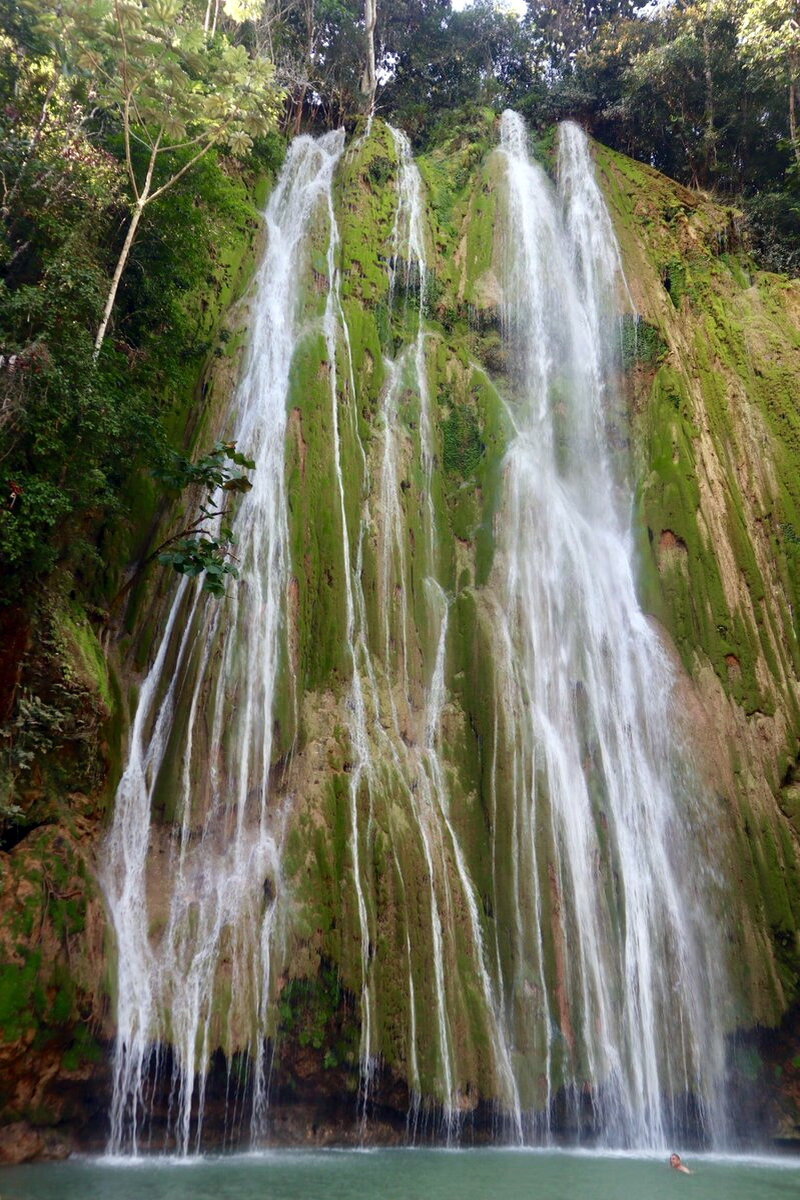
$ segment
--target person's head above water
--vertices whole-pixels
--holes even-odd
[[[669,1161],[671,1166],[676,1168],[681,1165],[681,1159],[678,1154],[673,1152],[670,1156]]]

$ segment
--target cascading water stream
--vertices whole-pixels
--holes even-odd
[[[185,579],[177,588],[157,654],[142,686],[101,873],[118,949],[118,998],[110,1152],[139,1151],[143,1118],[162,1067],[162,1047],[172,1048],[171,1135],[182,1154],[201,1141],[207,1060],[217,1045],[247,1054],[253,1133],[258,1133],[267,1101],[264,1052],[271,988],[271,957],[280,897],[282,815],[270,798],[274,702],[280,669],[291,670],[283,631],[288,559],[284,458],[288,386],[294,350],[299,336],[300,263],[314,220],[325,210],[345,136],[339,131],[316,140],[303,136],[294,141],[265,213],[268,244],[256,283],[249,357],[234,403],[234,435],[241,450],[256,461],[252,489],[233,521],[243,577],[221,603],[210,599]]]
[[[412,158],[410,144],[402,132],[390,127],[397,156],[397,202],[390,263],[390,302],[408,305],[416,292],[416,337],[402,349],[396,363],[389,365],[390,380],[383,399],[383,442],[380,499],[382,522],[380,549],[385,620],[383,654],[387,672],[392,668],[390,621],[392,609],[398,607],[397,666],[400,672],[404,705],[410,704],[408,668],[409,638],[407,619],[409,579],[401,483],[406,433],[398,419],[398,404],[404,387],[413,386],[419,400],[420,421],[419,454],[422,465],[425,545],[421,547],[420,571],[427,571],[426,581],[435,588],[436,550],[432,511],[430,402],[425,355],[424,311],[427,274],[423,196],[420,177]],[[414,764],[411,773],[413,785],[407,796],[419,834],[428,877],[436,1019],[445,1129],[449,1138],[455,1122],[455,1078],[445,979],[443,929],[436,881],[442,877],[441,845],[437,843],[437,830],[431,827],[431,812],[420,812],[416,772],[428,784],[422,764]],[[402,733],[396,704],[391,690],[394,725],[394,758],[403,773]],[[434,610],[443,650],[447,621],[447,600],[438,588],[442,603]],[[435,732],[430,730],[431,718],[427,713],[423,718],[426,747],[433,744]],[[413,988],[412,952],[409,947],[409,979]]]
[[[673,701],[674,673],[658,636],[636,601],[628,491],[608,433],[618,403],[619,303],[624,287],[616,241],[594,174],[586,136],[573,124],[560,129],[557,192],[527,153],[527,130],[518,114],[503,114],[501,145],[507,176],[502,314],[511,363],[509,409],[516,431],[507,453],[498,567],[507,621],[496,639],[501,682],[498,709],[512,743],[515,964],[526,963],[530,1003],[516,1009],[516,1028],[528,1024],[540,1072],[537,1103],[547,1134],[558,1092],[565,1099],[576,1131],[589,1104],[593,1125],[609,1143],[661,1146],[695,1103],[709,1137],[721,1131],[719,1095],[724,1059],[721,1033],[715,1025],[715,968],[700,906],[707,882],[691,834],[703,825],[703,802],[686,762]],[[524,989],[520,973],[505,994]]]
[[[382,393],[380,454],[374,462],[359,440],[356,413],[357,384],[354,376],[338,261],[340,236],[331,204],[328,270],[330,284],[325,321],[338,511],[342,532],[347,644],[353,671],[346,708],[352,759],[348,778],[350,854],[359,931],[361,987],[360,1112],[365,1120],[374,1072],[376,1008],[375,903],[370,880],[375,849],[374,798],[396,794],[412,824],[417,851],[425,866],[428,930],[422,938],[409,922],[406,886],[398,847],[391,848],[394,866],[406,909],[405,940],[407,963],[407,1068],[411,1099],[408,1128],[415,1129],[422,1088],[418,1033],[433,1026],[436,1064],[432,1095],[441,1105],[443,1134],[449,1141],[459,1123],[458,1065],[450,1015],[456,992],[449,971],[456,958],[453,886],[467,908],[473,953],[483,991],[485,1015],[505,1107],[517,1113],[515,1085],[508,1052],[498,1024],[473,887],[455,830],[449,818],[445,772],[437,746],[445,695],[444,678],[449,602],[438,581],[438,548],[433,505],[433,434],[426,358],[425,301],[427,274],[422,184],[405,135],[391,129],[397,155],[397,203],[390,258],[389,297],[412,323],[413,335],[386,366],[388,381]],[[423,534],[411,568],[403,480],[418,469]],[[345,437],[355,445],[362,471],[362,503],[357,527],[349,517],[344,466]],[[381,602],[380,626],[371,629],[363,586],[364,551],[374,540]],[[418,585],[423,589],[424,628],[410,625]],[[432,978],[415,978],[415,966],[432,952]],[[399,410],[411,401],[418,419],[409,426]],[[424,997],[433,999],[433,1021],[420,1020],[428,1011]]]
[[[429,649],[414,647],[428,667],[418,711],[411,719],[416,728],[415,744],[408,747],[392,687],[389,691],[392,715],[391,736],[384,741],[415,824],[426,866],[429,891],[434,995],[444,1132],[449,1140],[458,1126],[457,1064],[451,1030],[446,960],[453,961],[453,884],[466,909],[474,965],[479,978],[495,1070],[505,1109],[512,1114],[512,1133],[521,1138],[519,1102],[509,1053],[487,965],[475,891],[455,828],[450,819],[446,771],[439,752],[440,727],[446,698],[445,667],[450,602],[438,581],[439,552],[434,503],[434,438],[427,364],[425,315],[428,278],[424,197],[421,178],[406,135],[390,126],[397,156],[397,202],[390,261],[390,300],[408,312],[416,296],[415,335],[388,367],[389,380],[382,401],[383,441],[376,519],[383,607],[382,650],[385,670],[399,676],[403,706],[413,707],[409,689],[409,632],[407,618],[412,592],[402,485],[413,451],[398,412],[403,390],[414,392],[418,403],[418,458],[421,482],[422,543],[414,554],[415,575],[422,580]],[[409,1000],[415,1002],[411,947],[409,943]],[[415,1037],[416,1021],[412,1012],[409,1027]]]
[[[340,235],[332,197],[328,195],[329,238],[327,260],[329,287],[324,319],[324,328],[328,360],[334,459],[341,525],[346,607],[346,636],[352,667],[350,693],[347,705],[348,725],[353,759],[348,786],[350,830],[350,848],[360,936],[361,998],[360,1074],[361,1084],[359,1102],[363,1125],[374,1067],[373,1048],[373,1005],[370,944],[370,924],[362,875],[361,833],[358,813],[362,781],[369,781],[374,768],[368,728],[377,716],[377,690],[368,643],[364,599],[360,585],[362,547],[366,529],[363,515],[359,530],[355,565],[353,559],[348,521],[339,411],[340,405],[337,348],[340,332],[345,344],[346,368],[342,390],[350,413],[355,395],[355,383],[347,324],[341,300],[341,279],[339,264]],[[366,459],[354,419],[352,433],[358,447],[362,468],[366,476]],[[370,699],[372,712],[367,711]]]

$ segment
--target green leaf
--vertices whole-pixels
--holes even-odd
[[[223,489],[227,491],[239,493],[244,493],[252,489],[252,484],[246,476],[241,475],[229,478],[222,484]]]

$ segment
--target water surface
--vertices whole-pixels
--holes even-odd
[[[671,1200],[678,1197],[694,1200],[752,1200],[800,1196],[800,1159],[724,1158],[693,1156],[687,1160],[696,1172],[690,1178],[673,1172],[661,1158],[546,1151],[473,1150],[461,1151],[409,1150],[281,1152],[186,1160],[131,1160],[75,1159],[61,1164],[40,1164],[7,1169],[0,1179],[1,1200],[162,1200],[384,1200]]]

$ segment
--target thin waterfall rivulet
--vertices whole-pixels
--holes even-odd
[[[282,787],[274,786],[276,710],[291,707],[291,728],[302,728],[308,702],[326,710],[314,732],[329,761],[340,760],[336,817],[342,867],[332,899],[355,1029],[353,1119],[363,1130],[387,1060],[407,1085],[409,1138],[421,1127],[449,1142],[484,1101],[497,1138],[517,1142],[590,1134],[614,1145],[663,1146],[673,1130],[695,1124],[709,1140],[723,1138],[724,1041],[717,1013],[725,979],[714,954],[716,881],[701,859],[707,811],[673,704],[674,672],[659,634],[637,602],[630,466],[618,431],[625,425],[620,349],[620,313],[631,310],[615,236],[583,131],[568,123],[559,130],[556,184],[530,156],[524,121],[506,112],[495,167],[494,273],[503,355],[492,379],[465,351],[442,367],[444,333],[428,309],[436,283],[435,218],[407,136],[378,122],[346,152],[344,132],[295,139],[265,211],[267,246],[252,292],[248,354],[225,428],[257,466],[235,519],[241,575],[220,603],[185,578],[176,589],[139,696],[101,873],[118,950],[117,1021],[110,1150],[133,1153],[148,1144],[151,1110],[159,1089],[170,1096],[165,1144],[201,1148],[208,1063],[219,1048],[227,1058],[227,1125],[264,1137],[279,994],[291,974],[283,957],[288,929],[301,942],[302,902],[287,877],[287,844],[298,837],[294,775],[305,747],[286,752]],[[335,548],[329,576],[341,580],[338,612],[339,676],[323,698],[304,695],[291,596],[306,563],[292,536],[294,514],[287,462],[293,389],[299,376],[321,396],[315,413],[327,432],[330,489],[321,499]],[[476,583],[443,518],[443,420],[460,378],[479,379],[496,395],[505,430],[490,568]],[[346,215],[337,188],[360,144],[386,138],[374,186],[391,189],[391,211],[381,248],[381,381],[370,412],[346,277]],[[466,603],[483,616],[491,662],[481,683],[487,736],[475,734],[478,784],[466,787],[458,755],[468,736],[452,662]]]
[[[405,916],[408,992],[407,1046],[412,1126],[422,1094],[442,1108],[441,1134],[449,1141],[459,1124],[458,1055],[451,1028],[453,1007],[458,1003],[457,954],[453,904],[465,905],[469,938],[468,951],[479,981],[482,1024],[486,1025],[503,1105],[517,1115],[516,1088],[486,963],[475,890],[449,810],[446,779],[437,743],[445,692],[444,675],[449,602],[437,578],[438,545],[433,503],[433,435],[426,358],[425,303],[427,279],[426,237],[422,183],[405,134],[390,130],[397,153],[397,209],[391,239],[389,294],[391,303],[408,306],[416,295],[415,334],[388,363],[381,407],[380,451],[371,467],[364,454],[365,498],[356,535],[356,554],[350,555],[351,532],[347,521],[335,374],[331,378],[331,397],[346,579],[347,639],[353,670],[347,713],[354,763],[349,775],[350,844],[361,939],[361,1113],[369,1098],[375,1055],[373,1042],[375,963],[369,948],[374,944],[376,915],[365,899],[375,847],[374,797],[397,794],[404,812],[402,837],[411,839],[414,853],[422,856],[426,886],[423,940],[416,946],[410,905],[420,901],[407,895],[399,846],[393,845],[392,856]],[[422,537],[410,562],[409,518],[404,508],[401,485],[414,458],[422,481]],[[362,581],[364,549],[375,538],[383,630],[370,630]],[[337,292],[340,282],[332,252],[328,360],[334,363],[336,322],[348,349],[347,326]],[[433,1063],[423,1081],[417,1047],[417,1031],[432,1010]],[[416,433],[397,419],[400,397],[413,396]],[[432,955],[432,973],[416,980],[412,963],[425,961],[426,946]],[[421,687],[412,688],[409,677],[410,658],[422,662]],[[355,389],[349,352],[344,353],[346,395],[353,397]],[[424,617],[418,628],[410,628],[409,609],[420,601]]]

